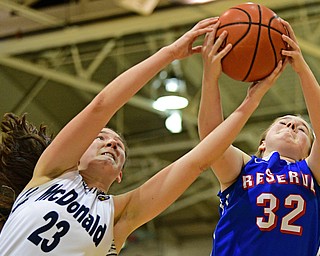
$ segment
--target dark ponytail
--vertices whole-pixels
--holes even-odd
[[[34,125],[30,123],[26,120],[26,114],[19,116],[12,113],[6,113],[1,122],[0,164],[0,231],[6,219],[7,219],[17,195],[23,190],[32,177],[35,166],[41,154],[51,142],[53,137],[52,135],[47,135],[46,126],[40,124],[39,129]]]

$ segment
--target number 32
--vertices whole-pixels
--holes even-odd
[[[301,196],[296,194],[293,194],[286,197],[284,204],[285,208],[290,208],[294,209],[282,218],[281,223],[280,232],[284,233],[296,235],[302,235],[303,227],[292,223],[305,214],[306,206],[305,200]],[[275,214],[279,207],[279,199],[270,193],[263,193],[258,196],[256,202],[258,206],[264,207],[264,214],[268,217],[257,217],[256,222],[257,226],[263,231],[269,231],[275,228],[277,224],[278,216]]]

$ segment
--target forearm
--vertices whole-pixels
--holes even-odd
[[[312,145],[311,151],[308,157],[307,156],[307,161],[308,165],[312,172],[319,185],[320,183],[320,162],[319,164],[320,148],[319,142],[317,139],[320,135],[320,117],[318,112],[320,108],[320,90],[319,85],[309,66],[305,63],[304,69],[298,73],[300,80],[308,112],[312,127],[315,135],[315,139]]]
[[[290,46],[288,50],[282,50],[282,54],[287,57],[288,57],[293,70],[295,70],[299,76],[306,104],[309,114],[310,119],[317,138],[320,134],[320,116],[318,113],[320,105],[320,92],[319,85],[315,77],[310,68],[303,57],[301,50],[298,43],[294,32],[290,24],[282,19],[282,24],[286,27],[289,33],[290,37],[286,35],[282,35],[283,40]]]
[[[211,78],[211,74],[206,74],[204,71],[203,77],[203,81],[201,97],[199,109],[198,120],[198,130],[201,141],[205,137],[223,121],[223,114],[221,102],[220,92],[218,82],[218,80],[212,77]]]
[[[110,83],[100,94],[106,99],[104,108],[111,109],[115,112],[123,105],[147,83],[160,71],[174,60],[174,58],[171,53],[169,46],[168,46],[161,49],[157,52],[145,60],[134,66],[123,73]]]
[[[301,85],[303,92],[305,100],[306,105],[308,110],[310,120],[313,128],[317,138],[318,137],[320,136],[320,117],[319,113],[320,105],[320,88],[318,83],[316,79],[311,70],[307,64],[304,65],[306,65],[303,71],[298,74],[300,79]]]
[[[213,27],[212,33],[207,34],[204,41],[203,46],[202,56],[203,60],[203,66],[202,89],[201,98],[198,117],[198,130],[201,141],[205,137],[223,121],[223,115],[221,101],[220,96],[219,83],[219,78],[222,72],[221,60],[223,59],[230,50],[232,48],[231,43],[225,46],[221,46],[227,36],[227,32],[225,31],[216,39],[216,30],[220,24],[218,21]]]

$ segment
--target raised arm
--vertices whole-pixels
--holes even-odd
[[[115,224],[115,240],[117,248],[120,248],[128,235],[134,230],[159,214],[175,201],[203,171],[209,167],[212,163],[218,159],[234,140],[248,119],[259,104],[263,96],[274,83],[280,72],[282,66],[280,62],[278,66],[275,70],[267,79],[262,82],[251,87],[248,91],[247,96],[243,102],[232,114],[207,136],[192,150],[175,162],[162,170],[141,186],[133,191],[115,198],[116,208],[122,209],[120,221]],[[125,209],[120,205],[126,205]]]
[[[215,24],[212,32],[207,34],[204,41],[202,53],[203,63],[203,71],[202,90],[199,110],[198,119],[198,127],[199,135],[201,140],[205,137],[223,121],[223,114],[220,93],[218,81],[222,71],[221,62],[222,58],[231,50],[232,45],[227,45],[223,50],[218,53],[218,51],[227,35],[226,31],[214,42],[216,31],[219,25],[219,22]],[[244,158],[250,158],[248,156],[238,149],[231,145],[230,145],[221,157],[215,161],[211,167],[219,181],[222,189],[230,185],[238,177],[244,162]]]
[[[89,105],[67,124],[56,137],[52,143],[46,150],[41,157],[35,169],[34,177],[29,185],[32,186],[43,183],[51,179],[60,175],[67,170],[75,167],[81,156],[92,142],[100,131],[108,122],[119,108],[120,108],[139,90],[162,69],[176,59],[181,59],[201,51],[201,46],[192,46],[197,37],[212,30],[210,26],[216,21],[213,17],[199,22],[190,30],[172,44],[161,49],[152,56],[131,68],[122,74],[105,87],[92,101]]]
[[[289,62],[299,77],[305,101],[308,111],[309,116],[315,135],[315,139],[309,156],[307,159],[308,164],[314,175],[318,183],[320,184],[320,147],[318,138],[320,137],[320,117],[319,113],[320,105],[320,88],[318,83],[313,73],[303,57],[302,53],[293,30],[290,24],[286,21],[282,21],[284,25],[287,29],[290,37],[283,35],[283,40],[290,46],[289,50],[283,50],[282,54],[288,57]]]

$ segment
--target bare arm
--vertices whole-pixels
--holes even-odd
[[[202,52],[203,65],[202,90],[199,113],[198,116],[199,135],[201,140],[205,137],[224,120],[223,116],[222,109],[219,86],[218,80],[222,72],[221,59],[228,53],[231,48],[231,45],[228,45],[223,51],[219,53],[217,52],[227,35],[225,31],[214,43],[215,34],[220,22],[217,22],[214,26],[214,30],[206,35],[203,45]]]
[[[118,209],[122,209],[121,217],[119,217],[114,230],[116,245],[119,249],[129,234],[134,230],[159,214],[175,201],[192,183],[197,177],[224,153],[237,136],[248,119],[259,104],[263,96],[274,83],[280,72],[282,65],[280,63],[273,73],[265,80],[259,84],[250,87],[247,96],[243,102],[232,114],[207,136],[192,150],[172,164],[162,170],[141,186],[133,191],[115,198],[115,203]]]
[[[231,50],[231,45],[227,45],[222,51],[218,53],[218,50],[227,34],[224,32],[214,43],[215,34],[220,22],[214,25],[214,30],[210,33],[207,34],[204,42],[202,52],[204,71],[203,70],[202,91],[199,111],[198,120],[198,127],[199,135],[201,140],[205,137],[223,121],[223,114],[218,80],[222,72],[221,59]],[[213,163],[211,167],[213,170],[221,185],[221,190],[233,183],[238,176],[244,163],[244,158],[248,159],[249,157],[243,152],[231,145],[230,145],[223,155]],[[234,159],[231,162],[230,159]]]
[[[82,155],[100,131],[108,122],[119,108],[120,108],[152,78],[162,69],[176,59],[181,59],[201,51],[201,46],[192,46],[197,37],[212,30],[209,26],[216,20],[212,18],[201,21],[197,24],[180,38],[170,45],[161,49],[152,56],[131,68],[122,74],[105,87],[93,100],[90,104],[66,125],[56,137],[52,143],[45,151],[41,157],[35,169],[34,176],[29,186],[40,184],[60,175],[68,169],[74,168]]]
[[[304,97],[308,111],[309,117],[316,137],[309,156],[307,159],[308,164],[314,175],[318,183],[320,184],[320,148],[319,141],[316,139],[320,137],[320,117],[319,113],[320,105],[320,88],[318,83],[315,77],[310,68],[304,59],[293,30],[289,23],[285,21],[282,21],[288,30],[290,37],[283,35],[283,40],[290,46],[290,50],[284,50],[282,54],[288,57],[290,63],[299,76]]]

